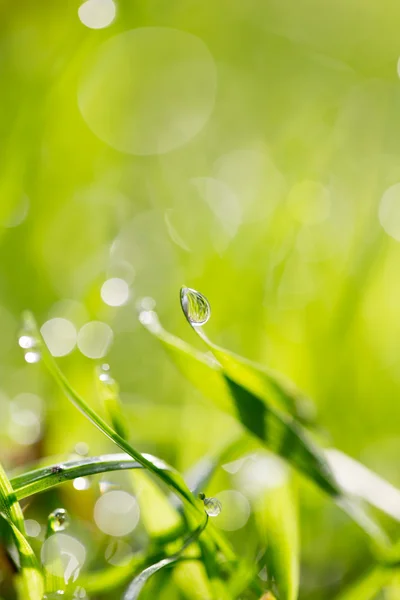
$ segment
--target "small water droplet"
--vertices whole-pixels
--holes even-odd
[[[209,320],[211,312],[210,305],[206,297],[199,292],[193,289],[182,286],[180,294],[181,307],[189,323],[195,326],[202,326]]]
[[[118,387],[116,382],[112,376],[110,371],[110,367],[108,364],[104,364],[98,367],[97,368],[97,374],[100,381],[101,382],[105,385],[110,386],[114,386]]]
[[[18,336],[18,342],[19,346],[23,349],[24,353],[24,357],[26,362],[31,364],[39,362],[41,357],[40,344],[40,340],[37,336],[35,330],[34,325],[31,321],[31,317],[27,315],[23,315],[23,326]]]
[[[60,532],[65,530],[69,526],[70,522],[69,516],[66,510],[62,508],[58,508],[51,513],[48,518],[48,526],[51,532]]]
[[[31,351],[25,352],[24,357],[26,362],[30,364],[33,364],[39,362],[41,358],[41,356],[40,352],[36,350],[35,351]]]
[[[211,517],[215,517],[219,515],[222,509],[222,507],[221,503],[217,498],[211,497],[209,498],[205,498],[204,501],[204,506],[207,514]]]

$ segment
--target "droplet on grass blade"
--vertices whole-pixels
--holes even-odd
[[[18,342],[19,346],[23,349],[25,361],[29,363],[35,363],[39,361],[41,357],[40,346],[40,341],[34,332],[33,328],[30,323],[28,319],[24,317],[23,322],[23,326],[18,336]]]
[[[104,386],[111,389],[114,393],[118,394],[118,385],[112,376],[110,370],[110,366],[107,364],[103,364],[97,368],[97,375],[100,383]]]
[[[180,294],[181,307],[189,323],[195,326],[202,326],[209,320],[211,312],[210,305],[206,297],[199,292],[193,289],[182,286]]]
[[[219,515],[220,514],[222,509],[222,505],[220,501],[216,498],[212,497],[208,498],[204,498],[204,505],[206,513],[211,517],[215,517]]]
[[[60,532],[65,530],[69,526],[70,522],[69,516],[66,510],[62,508],[58,508],[51,513],[48,518],[48,526],[51,532]]]

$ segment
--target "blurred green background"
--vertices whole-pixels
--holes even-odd
[[[102,0],[55,2],[23,0],[0,3],[0,69],[2,85],[0,185],[0,366],[1,396],[0,453],[8,470],[45,456],[72,453],[78,441],[87,443],[91,454],[113,451],[113,447],[84,420],[54,388],[39,364],[26,364],[17,342],[21,311],[33,310],[55,355],[73,384],[96,406],[94,367],[107,361],[120,385],[133,444],[140,450],[155,453],[184,471],[203,455],[220,447],[238,427],[197,393],[175,369],[161,349],[137,321],[137,302],[150,296],[165,327],[193,344],[198,343],[186,324],[179,305],[179,287],[184,284],[204,292],[213,312],[207,330],[215,341],[243,355],[272,366],[292,379],[315,400],[325,445],[338,447],[398,485],[400,396],[399,313],[400,171],[400,84],[398,74],[400,6],[397,2],[284,0],[137,2]],[[302,564],[301,598],[328,598],[369,565],[369,553],[355,525],[309,484],[300,484]],[[27,508],[38,522],[59,503],[76,518],[91,522],[96,488],[80,491],[68,484]],[[245,525],[230,535],[240,554],[252,559],[252,529]],[[219,470],[212,483],[213,493],[233,487],[227,472]]]

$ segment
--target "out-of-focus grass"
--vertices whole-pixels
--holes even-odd
[[[105,357],[89,358],[76,347],[59,362],[74,386],[98,408],[94,367],[108,361],[120,388],[130,438],[140,450],[161,456],[183,472],[205,454],[219,450],[238,428],[235,422],[210,405],[174,370],[165,354],[137,322],[135,303],[140,297],[153,296],[165,327],[196,345],[179,311],[178,290],[183,283],[204,291],[211,303],[210,336],[221,345],[274,368],[291,378],[316,402],[324,444],[338,447],[398,485],[400,363],[397,349],[400,330],[398,268],[399,198],[387,219],[379,211],[384,193],[400,181],[400,85],[397,74],[399,5],[392,0],[381,5],[371,0],[323,3],[252,0],[248,2],[118,2],[116,19],[107,29],[91,30],[78,19],[79,3],[19,2],[0,3],[0,68],[2,85],[0,187],[0,411],[0,449],[2,461],[8,469],[51,455],[71,454],[78,442],[86,441],[92,455],[113,452],[112,447],[79,416],[49,381],[38,364],[26,364],[16,342],[22,310],[33,309],[41,324],[56,316],[70,320],[78,331],[91,320],[109,324],[114,338]],[[78,93],[82,85],[98,85],[93,112],[98,121],[105,106],[112,112],[111,142],[121,127],[141,139],[133,124],[138,115],[159,118],[163,129],[162,94],[151,97],[146,72],[160,77],[157,65],[171,66],[153,30],[153,52],[136,57],[135,78],[128,78],[113,54],[103,73],[114,73],[118,83],[89,78],[91,65],[103,43],[117,35],[142,27],[168,27],[197,37],[209,51],[216,75],[215,101],[203,127],[184,144],[164,154],[138,155],[120,152],[97,137],[79,111]],[[371,557],[357,528],[309,484],[300,483],[301,598],[329,598],[369,568]],[[98,492],[95,484],[80,492],[69,483],[28,506],[26,516],[43,523],[54,506],[66,505],[75,521],[93,524],[93,507]],[[112,277],[128,282],[131,296],[124,306],[111,307],[102,300],[101,285]],[[250,561],[257,552],[257,535],[252,522],[229,534],[234,545]],[[236,482],[225,470],[218,469],[210,487],[213,493],[232,489]],[[5,578],[1,596],[12,597]],[[175,105],[183,112],[181,91]],[[101,345],[81,342],[80,349]],[[164,140],[172,132],[159,131]]]

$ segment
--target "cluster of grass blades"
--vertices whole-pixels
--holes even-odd
[[[338,451],[321,449],[313,440],[314,415],[310,403],[293,384],[271,369],[255,364],[216,345],[206,336],[203,327],[210,317],[210,307],[205,297],[195,290],[184,287],[181,291],[181,306],[188,322],[205,344],[207,352],[202,353],[164,330],[154,310],[141,310],[139,321],[160,341],[184,375],[221,409],[234,416],[243,428],[243,434],[214,456],[207,456],[184,477],[158,457],[138,452],[128,440],[117,384],[107,369],[97,371],[98,391],[109,420],[103,420],[71,386],[46,346],[31,314],[24,315],[24,332],[21,345],[28,351],[38,353],[50,374],[67,397],[84,416],[120,449],[123,453],[70,460],[61,460],[49,465],[36,465],[26,472],[8,476],[0,465],[0,507],[2,544],[16,571],[15,581],[18,598],[22,600],[41,600],[45,598],[84,598],[114,592],[124,600],[136,600],[154,573],[171,569],[181,597],[203,600],[228,600],[236,598],[259,600],[296,600],[299,592],[299,546],[296,498],[290,473],[275,487],[266,489],[251,498],[256,524],[264,550],[251,565],[235,552],[226,537],[208,519],[220,510],[218,503],[202,494],[216,467],[238,456],[245,456],[251,449],[262,447],[275,454],[317,486],[345,511],[364,531],[374,554],[376,565],[344,591],[337,600],[372,600],[380,590],[398,577],[400,550],[389,538],[369,507],[377,508],[396,520],[400,520],[399,510],[393,507],[393,498],[400,498],[400,492],[361,465]],[[133,474],[132,486],[140,485],[141,492],[138,496],[142,519],[150,541],[123,565],[93,572],[83,570],[72,577],[63,576],[62,556],[55,553],[43,566],[26,538],[20,501],[78,477],[85,477],[116,470],[123,470]],[[63,530],[63,514],[51,514],[46,540]],[[266,566],[268,579],[264,582],[258,575]],[[171,491],[171,496],[165,495],[161,488]],[[340,471],[345,463],[347,476]]]

